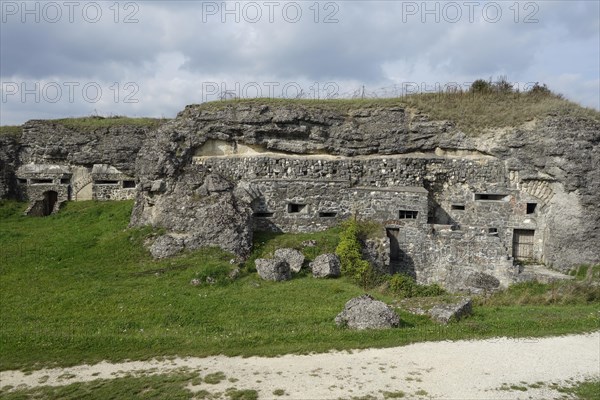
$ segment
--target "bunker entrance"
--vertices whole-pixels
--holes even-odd
[[[416,278],[414,262],[411,256],[406,251],[408,245],[405,231],[398,228],[386,228],[386,235],[389,240],[389,273],[393,274],[396,273],[402,273]]]
[[[48,192],[44,192],[43,209],[43,216],[47,216],[51,214],[54,209],[55,206],[58,199],[58,193],[55,191],[46,191]]]
[[[530,260],[534,258],[534,230],[515,229],[513,233],[513,256],[515,260]]]
[[[398,241],[399,235],[399,228],[386,228],[386,234],[389,239],[390,243],[390,265],[398,265],[401,260],[399,240]]]

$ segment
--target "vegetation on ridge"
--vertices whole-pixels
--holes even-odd
[[[97,116],[89,116],[91,117],[67,118],[53,120],[49,120],[49,122],[60,124],[70,129],[82,131],[90,131],[100,128],[104,128],[120,126],[130,126],[154,128],[169,120],[165,119],[139,117],[141,118],[134,118],[122,116],[103,117]]]
[[[5,125],[7,126],[0,126],[0,136],[12,136],[19,137],[22,133],[22,127],[20,126],[11,126]]]
[[[395,98],[333,99],[292,99],[270,98],[224,100],[209,102],[194,106],[201,110],[214,111],[230,106],[240,106],[247,105],[288,106],[299,105],[308,109],[318,109],[345,113],[353,109],[366,108],[396,107],[405,108],[414,113],[423,112],[433,120],[447,120],[452,122],[460,129],[467,133],[476,134],[491,129],[517,127],[531,121],[551,116],[581,118],[600,121],[600,112],[590,108],[586,108],[563,98],[563,96],[552,92],[544,85],[534,85],[531,90],[524,92],[513,90],[511,85],[503,79],[494,83],[481,80],[474,81],[474,89],[466,91],[456,90],[433,93],[417,93]]]

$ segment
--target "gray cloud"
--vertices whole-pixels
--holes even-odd
[[[462,16],[455,22],[447,2],[427,2],[428,11],[438,7],[438,15],[425,13],[420,2],[320,2],[317,22],[313,2],[299,2],[303,16],[293,24],[280,12],[286,3],[280,2],[271,24],[264,1],[255,2],[262,11],[262,19],[256,23],[248,21],[254,14],[241,14],[237,23],[234,15],[206,14],[221,2],[179,2],[138,2],[134,17],[138,23],[122,23],[127,14],[122,1],[118,24],[113,21],[112,3],[102,3],[103,17],[98,23],[90,23],[80,18],[71,23],[64,18],[58,22],[22,23],[19,16],[3,15],[0,39],[0,73],[3,84],[1,123],[19,123],[28,118],[85,114],[99,108],[99,112],[145,115],[172,115],[187,103],[203,101],[202,88],[204,82],[222,82],[228,87],[249,82],[301,82],[303,88],[313,82],[337,82],[343,90],[351,90],[364,84],[370,87],[395,84],[402,80],[426,82],[463,81],[506,75],[514,81],[544,81],[552,88],[553,83],[574,100],[599,109],[598,82],[600,35],[599,3],[587,1],[528,2],[538,7],[525,9],[525,3],[519,3],[519,15],[509,8],[514,3],[500,2],[502,17],[493,22],[481,12],[487,2],[478,4],[471,22],[466,8],[461,6]],[[81,93],[71,102],[61,98],[57,103],[32,101],[32,96],[6,95],[7,84],[28,83],[77,82],[82,86],[93,81],[103,88],[103,99],[93,103],[83,99]],[[123,85],[132,81],[138,86],[137,103],[125,103]],[[325,24],[322,19],[333,11],[338,22]],[[247,7],[248,3],[229,2],[228,9]],[[525,17],[533,12],[537,22],[525,23]],[[120,91],[116,99],[111,87],[115,82]]]

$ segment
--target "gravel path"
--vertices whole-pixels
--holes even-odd
[[[246,358],[220,356],[203,358],[177,358],[170,360],[137,361],[112,364],[105,362],[68,368],[36,370],[28,375],[19,371],[0,371],[0,385],[24,388],[46,385],[61,385],[98,379],[112,379],[131,374],[156,374],[173,372],[181,368],[199,371],[201,375],[222,371],[229,378],[237,379],[234,384],[227,380],[215,385],[201,384],[190,389],[223,392],[230,387],[257,390],[261,399],[273,398],[273,390],[284,389],[286,394],[282,399],[334,399],[370,395],[383,399],[383,392],[405,392],[406,398],[441,399],[546,399],[561,398],[562,394],[552,389],[549,384],[569,385],[578,380],[600,377],[600,331],[588,334],[543,338],[501,338],[473,341],[439,342],[420,343],[396,348],[376,349],[308,355],[288,355],[275,358],[252,357]]]

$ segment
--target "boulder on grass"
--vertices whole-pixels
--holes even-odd
[[[289,248],[284,248],[276,250],[274,254],[275,258],[280,259],[286,261],[289,265],[292,272],[297,273],[301,270],[303,264],[305,259],[304,255],[299,251],[295,249]]]
[[[289,264],[285,261],[280,259],[256,259],[255,264],[257,271],[260,277],[265,280],[276,281],[283,281],[291,279],[291,272]]]
[[[309,265],[312,271],[313,276],[317,278],[339,277],[341,273],[340,261],[337,255],[329,253],[320,255],[313,260]]]
[[[429,314],[433,320],[439,323],[447,324],[451,321],[458,321],[463,317],[471,314],[472,310],[472,302],[470,298],[462,298],[457,302],[449,304],[440,304],[436,305],[429,310]]]
[[[347,302],[342,312],[336,316],[335,323],[339,326],[347,326],[348,328],[360,330],[369,329],[380,329],[398,327],[400,324],[400,319],[390,306],[380,301],[376,300],[371,296],[367,294],[352,299]]]

